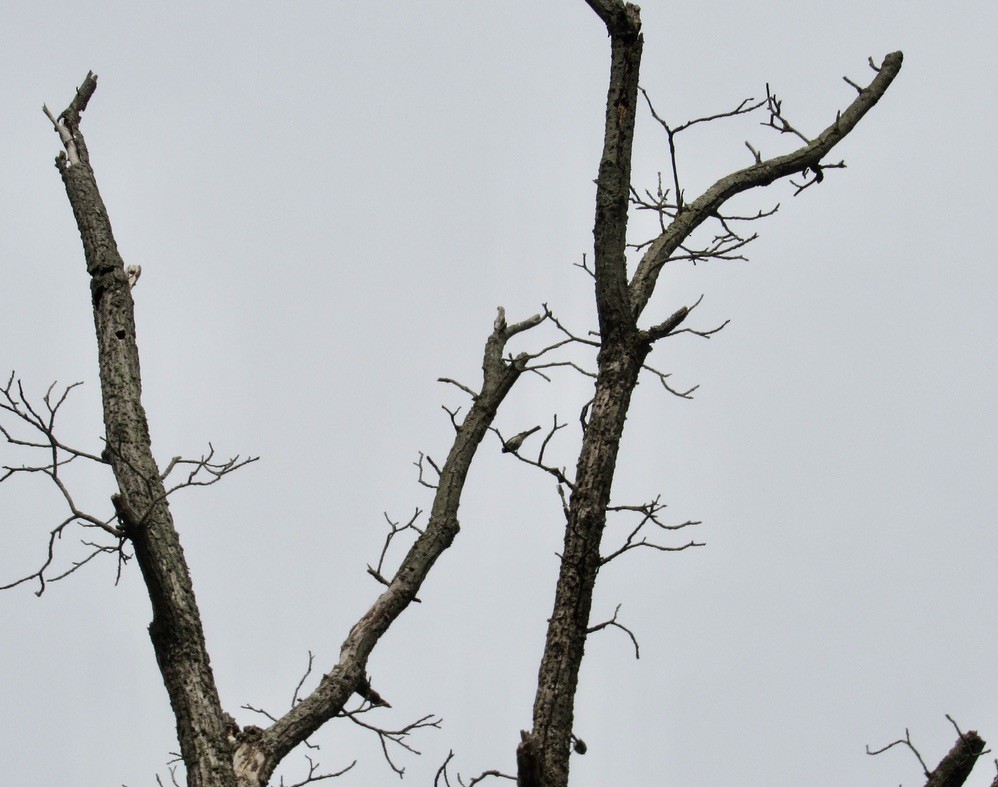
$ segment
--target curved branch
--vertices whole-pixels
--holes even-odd
[[[650,246],[637,267],[629,285],[632,309],[635,319],[640,315],[652,294],[660,269],[680,245],[703,222],[718,213],[723,204],[734,195],[758,187],[768,185],[779,179],[820,165],[820,161],[854,128],[868,111],[881,99],[900,70],[903,58],[901,51],[887,55],[870,85],[863,89],[847,109],[838,114],[834,122],[810,143],[788,154],[761,161],[720,179],[698,198],[683,209],[667,228]]]

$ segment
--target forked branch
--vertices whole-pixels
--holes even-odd
[[[424,483],[434,489],[434,498],[427,522],[391,579],[383,576],[383,564],[372,573],[386,586],[381,595],[353,627],[342,645],[338,662],[321,679],[318,686],[256,739],[243,741],[236,753],[238,761],[257,763],[254,773],[260,785],[266,784],[275,767],[286,754],[330,719],[345,712],[346,703],[354,693],[364,694],[366,664],[371,651],[397,617],[416,599],[418,591],[436,561],[450,545],[460,529],[457,513],[467,474],[478,447],[490,427],[502,402],[526,367],[529,357],[525,352],[511,358],[503,358],[504,347],[512,337],[538,325],[546,319],[546,314],[539,314],[517,323],[508,324],[504,310],[500,308],[484,350],[482,385],[463,420],[454,417],[455,434],[453,444],[444,463],[431,465],[437,476],[436,484]],[[416,722],[421,726],[436,726],[428,717]],[[422,473],[422,454],[419,466]]]
[[[862,118],[882,97],[900,70],[903,58],[901,52],[893,52],[885,57],[883,64],[876,69],[876,75],[867,87],[859,89],[859,93],[850,105],[836,116],[834,122],[815,138],[793,152],[765,160],[753,149],[756,161],[750,166],[719,179],[699,197],[679,212],[663,233],[651,243],[637,267],[629,285],[632,311],[635,317],[640,315],[652,294],[661,268],[704,221],[718,214],[727,200],[739,193],[770,184],[779,179],[810,169],[817,179],[823,167],[821,161],[859,122]],[[794,129],[781,120],[781,106],[774,96],[770,96],[771,121],[784,132],[795,133]]]

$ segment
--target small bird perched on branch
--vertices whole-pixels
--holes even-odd
[[[515,435],[508,440],[504,442],[502,452],[506,453],[515,452],[519,449],[527,437],[542,428],[538,425],[530,429]]]
[[[134,287],[140,277],[142,270],[140,265],[134,265],[126,267],[125,272],[127,276],[130,289]]]

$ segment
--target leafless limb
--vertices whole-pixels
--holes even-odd
[[[640,211],[651,211],[657,215],[660,232],[664,232],[666,228],[666,219],[674,219],[680,209],[674,200],[670,202],[670,191],[662,187],[662,172],[657,173],[657,188],[653,194],[649,189],[645,189],[643,195],[631,184],[630,188],[630,204]],[[629,248],[640,249],[647,245],[650,241],[639,243],[627,243]]]
[[[346,773],[350,770],[358,763],[356,759],[349,765],[339,771],[325,774],[317,774],[318,766],[308,755],[304,755],[309,765],[309,773],[305,779],[290,785],[286,785],[282,776],[280,782],[280,787],[302,787],[307,784],[340,776]]]
[[[640,658],[638,641],[632,631],[617,620],[617,616],[622,605],[618,604],[611,619],[587,628],[587,634],[591,634],[611,626],[621,629],[628,635],[631,640],[635,650],[635,659]]]
[[[25,394],[22,381],[12,372],[5,386],[0,389],[0,410],[9,413],[42,435],[44,442],[36,442],[15,437],[5,425],[0,424],[0,432],[9,444],[25,447],[43,449],[53,453],[53,463],[58,464],[56,452],[62,451],[71,457],[60,463],[65,464],[75,458],[85,458],[103,464],[107,463],[102,457],[65,445],[54,435],[55,421],[59,410],[66,400],[70,392],[84,383],[76,382],[65,387],[55,400],[52,396],[58,382],[52,382],[42,400],[47,414],[43,417],[36,409]]]
[[[559,425],[557,415],[556,413],[553,417],[552,428],[545,437],[538,452],[537,461],[542,464],[544,459],[544,454],[551,440],[557,431],[568,425],[564,424]]]
[[[470,388],[455,380],[445,377],[438,378],[438,382],[454,385],[469,395],[473,400],[477,399],[479,394]]]
[[[568,341],[599,349],[600,342],[585,338],[578,335],[566,327],[554,314],[549,311],[548,318],[565,337]],[[531,357],[538,357],[538,353]],[[561,342],[556,346],[562,346]]]
[[[293,707],[301,701],[299,695],[302,687],[312,671],[314,662],[314,655],[310,649],[308,652],[308,664],[306,669],[296,687],[291,702],[291,707]]]
[[[357,692],[364,700],[366,709],[371,709],[375,707],[392,707],[371,685],[369,679],[365,676],[358,687]],[[294,708],[302,702],[301,691],[306,681],[312,672],[314,664],[314,654],[308,650],[308,664],[294,691],[291,702],[290,707]],[[248,704],[243,704],[241,708],[265,717],[272,722],[276,722],[278,718],[265,709]],[[305,738],[300,742],[310,749],[317,750],[321,747]],[[310,774],[314,776],[315,767],[310,759]],[[259,728],[247,727],[244,732],[251,730],[259,732]],[[238,732],[238,727],[233,719],[229,717],[231,722]],[[344,771],[332,775],[340,775]],[[350,765],[346,770],[354,766]],[[329,778],[328,775],[321,778]],[[312,780],[320,780],[316,778]]]
[[[491,769],[483,772],[466,783],[459,774],[456,777],[458,784],[462,787],[472,787],[490,777],[499,778],[516,781],[516,776],[503,773],[495,769]],[[436,773],[433,783],[434,787],[450,787],[449,775],[447,770],[450,762],[455,755],[451,750]]]
[[[410,530],[422,535],[424,531],[415,524],[422,513],[422,509],[416,508],[414,513],[406,524],[402,525],[390,519],[385,511],[384,516],[390,528],[385,540],[376,568],[367,565],[367,570],[377,581],[386,586],[390,586],[390,581],[384,577],[384,562],[389,548],[394,538],[401,533]],[[413,600],[419,602],[418,597]]]
[[[367,722],[360,718],[361,715],[373,710],[375,706],[366,701],[360,707],[352,711],[345,709],[340,712],[339,716],[348,718],[354,723],[377,734],[381,745],[384,757],[391,769],[401,777],[405,773],[405,768],[396,764],[391,755],[389,747],[392,743],[416,755],[422,754],[408,742],[407,738],[416,730],[429,727],[440,729],[442,720],[431,713],[399,729],[391,730]]]
[[[274,717],[271,713],[264,709],[256,707],[247,703],[240,706],[242,709],[250,711],[261,715],[272,721],[276,721],[276,717]]]
[[[532,363],[537,359],[546,354],[572,344],[577,344],[587,347],[598,349],[600,345],[598,341],[594,341],[578,335],[569,329],[548,309],[547,304],[544,304],[546,319],[552,322],[564,338],[547,346],[536,352],[527,354],[528,363],[524,370],[534,372],[550,383],[550,378],[540,370],[562,367],[572,369],[587,377],[596,378],[594,372],[573,361],[567,360],[550,361],[545,363]]]
[[[601,565],[605,565],[614,559],[631,550],[643,547],[665,552],[681,551],[693,547],[703,546],[706,544],[693,540],[681,546],[664,546],[648,540],[643,536],[639,538],[641,531],[648,525],[653,525],[661,531],[674,531],[701,524],[701,522],[689,520],[678,524],[666,524],[659,518],[659,514],[666,506],[660,502],[660,498],[656,498],[648,503],[637,505],[623,505],[609,506],[607,510],[608,514],[615,512],[635,512],[641,515],[638,523],[625,538],[624,542],[619,548],[605,556],[601,557]]]
[[[665,373],[645,363],[642,368],[656,376],[664,388],[671,394],[679,398],[686,399],[693,399],[692,395],[699,387],[699,383],[684,391],[673,388],[668,382],[668,378],[671,377],[671,373]]]
[[[305,753],[305,758],[308,763],[308,774],[305,779],[287,786],[282,775],[280,782],[281,787],[301,787],[306,784],[340,776],[349,771],[357,764],[357,760],[339,771],[323,774],[317,773],[320,764]],[[306,670],[296,688],[291,702],[292,708],[300,702],[299,695],[301,689],[312,670],[315,656],[309,650],[309,662]],[[273,722],[277,720],[275,716],[263,709],[245,703],[241,708],[262,715]],[[319,750],[319,746],[306,739],[301,742],[310,749]],[[244,731],[256,735],[260,734],[260,729],[249,725]]]
[[[704,330],[677,327],[683,323],[689,314],[694,309],[703,301],[702,294],[699,299],[689,307],[682,307],[666,320],[650,328],[643,332],[643,338],[649,342],[654,342],[660,339],[687,333],[704,338],[709,338],[723,329],[731,320],[726,320],[715,328]],[[698,384],[684,391],[673,388],[668,379],[672,373],[665,373],[644,362],[641,368],[651,373],[657,377],[664,388],[670,393],[680,398],[691,399],[693,393],[699,388]]]
[[[582,257],[582,263],[573,263],[574,266],[581,269],[595,279],[595,273],[592,268],[589,267],[587,260],[587,255],[584,253]]]
[[[953,718],[946,713],[946,718],[950,721],[959,736],[955,745],[943,758],[934,770],[930,771],[920,753],[911,741],[909,731],[906,727],[904,738],[896,740],[877,750],[871,750],[869,746],[865,747],[867,754],[873,756],[878,755],[898,745],[904,745],[915,755],[922,769],[923,774],[927,779],[925,787],[959,787],[964,784],[977,760],[991,750],[985,749],[985,742],[976,731],[962,732]]]
[[[255,778],[263,784],[287,753],[333,717],[347,715],[355,722],[360,722],[358,714],[369,709],[366,705],[349,712],[346,704],[355,693],[369,700],[376,697],[365,677],[365,669],[369,656],[382,636],[418,595],[420,587],[439,557],[450,546],[460,529],[457,512],[469,467],[502,402],[524,370],[529,356],[524,352],[512,358],[504,357],[506,344],[510,338],[544,322],[544,313],[510,325],[504,310],[499,308],[490,334],[486,340],[482,361],[483,379],[480,391],[455,432],[455,438],[444,462],[438,465],[422,454],[417,464],[422,484],[436,490],[424,530],[413,542],[385,589],[350,629],[340,649],[338,661],[323,674],[314,690],[257,737],[240,739],[234,755],[236,762],[253,762]],[[384,730],[383,745],[387,754],[389,743],[407,745],[406,736],[417,727],[440,725],[434,717],[426,717],[400,730]],[[432,484],[423,477],[424,462],[438,474],[437,484]]]
[[[806,141],[803,146],[787,154],[765,159],[751,144],[746,143],[754,159],[753,165],[722,177],[696,199],[688,203],[682,202],[682,208],[660,235],[651,242],[631,277],[630,288],[632,314],[639,316],[653,292],[660,269],[705,221],[717,217],[724,204],[735,195],[808,170],[814,175],[809,182],[816,182],[826,166],[819,163],[856,125],[869,110],[878,102],[900,70],[904,58],[899,51],[887,55],[879,68],[875,67],[877,75],[846,109],[837,113],[834,122],[813,140],[809,140],[786,119],[781,101],[768,86],[764,110],[770,115],[764,125]]]
[[[705,330],[699,330],[688,328],[679,328],[691,312],[700,305],[704,298],[702,294],[690,307],[682,307],[665,321],[648,329],[644,334],[644,338],[648,341],[653,342],[659,339],[684,333],[689,333],[704,338],[709,338],[723,329],[731,320],[726,320],[716,328]]]
[[[355,766],[357,761],[355,760],[347,767],[334,773],[322,774],[317,773],[319,764],[305,754],[310,769],[306,779],[288,787],[298,787],[308,783],[336,777],[345,773]],[[291,702],[291,708],[295,707],[302,701],[300,696],[302,688],[312,672],[314,664],[314,654],[308,650],[308,664],[294,691]],[[365,679],[366,690],[362,693],[372,708],[377,705],[391,707],[370,686],[369,680]],[[245,704],[242,708],[261,715],[273,722],[277,721],[277,717],[264,709]],[[311,743],[307,738],[301,741],[308,749],[319,750],[319,745]],[[230,718],[236,732],[236,741],[240,735],[235,720]],[[246,731],[252,730],[255,734],[259,734],[259,728],[247,727]],[[285,784],[282,776],[280,784]]]
[[[450,787],[450,783],[447,772],[447,768],[451,759],[453,758],[454,754],[453,750],[451,750],[438,770],[435,775],[434,782],[434,787],[440,787],[441,781],[442,778],[444,787]]]
[[[132,557],[124,551],[125,539],[120,539],[118,545],[103,545],[88,541],[81,541],[82,545],[92,548],[92,552],[82,560],[73,561],[73,567],[60,574],[49,578],[47,582],[56,582],[68,576],[97,556],[103,554],[114,554],[118,556],[118,567],[116,575],[115,586],[120,580],[122,568]]]
[[[550,382],[551,378],[539,370],[543,369],[549,369],[562,367],[572,369],[584,376],[595,379],[596,374],[574,362],[570,361],[559,361],[540,364],[526,367],[525,371],[530,371],[542,377],[545,381]]]
[[[173,787],[181,787],[176,777],[177,766],[169,766],[170,782]],[[157,773],[156,777],[156,781],[159,786],[163,787],[163,783],[160,776]]]
[[[461,408],[457,408],[453,410],[441,404],[441,407],[448,415],[453,428],[457,432],[460,428],[457,418]]]
[[[758,234],[754,233],[750,236],[743,238],[731,232],[715,235],[710,244],[705,247],[696,249],[682,243],[679,248],[683,253],[670,255],[669,261],[688,260],[694,263],[711,259],[718,260],[747,260],[744,255],[733,253],[758,238]]]
[[[769,83],[766,83],[766,99],[765,104],[769,113],[769,119],[762,124],[778,131],[780,134],[789,133],[796,136],[806,144],[810,144],[811,140],[794,127],[790,123],[783,114],[782,105],[782,101],[778,99],[777,95],[771,91]]]
[[[418,461],[412,463],[416,466],[419,472],[417,482],[421,485],[431,489],[437,489],[439,485],[425,480],[424,475],[424,460],[435,471],[439,480],[441,470],[431,457],[420,452]]]
[[[209,451],[198,459],[186,459],[174,457],[160,478],[164,479],[176,467],[180,465],[187,465],[192,466],[186,479],[165,491],[167,496],[183,488],[199,486],[211,486],[227,475],[260,459],[252,456],[242,459],[238,455],[222,462],[213,462],[215,451],[213,445],[209,442]]]
[[[642,95],[652,116],[666,132],[669,149],[674,188],[674,202],[671,207],[678,213],[683,210],[683,191],[681,187],[678,169],[676,143],[676,136],[683,131],[697,124],[715,121],[721,119],[735,117],[753,112],[767,104],[765,100],[757,101],[753,98],[747,98],[732,110],[694,119],[674,127],[657,113],[645,88],[639,88]],[[660,177],[658,195],[664,198]]]
[[[0,586],[0,590],[9,589],[29,581],[38,580],[40,586],[35,595],[43,594],[47,582],[57,581],[71,575],[100,554],[119,554],[119,578],[122,565],[131,557],[124,552],[125,531],[115,524],[116,516],[102,519],[80,509],[60,473],[63,468],[80,457],[105,465],[106,458],[68,446],[59,440],[55,433],[57,415],[70,392],[82,383],[75,383],[65,387],[60,394],[56,392],[56,383],[51,384],[42,398],[43,407],[34,405],[26,394],[21,380],[16,380],[13,372],[4,386],[0,388],[0,414],[7,413],[40,435],[40,440],[25,439],[17,436],[6,425],[0,425],[0,432],[9,444],[23,448],[38,449],[45,453],[45,459],[42,463],[4,466],[0,483],[18,474],[42,474],[54,484],[69,510],[69,515],[50,531],[46,556],[39,569],[13,582]],[[117,539],[115,544],[100,544],[85,540],[81,543],[93,549],[87,557],[73,562],[70,568],[54,576],[46,576],[55,559],[55,543],[62,539],[67,527],[75,523],[87,528],[97,528]]]
[[[35,592],[35,596],[41,596],[44,592],[48,583],[58,581],[77,571],[97,556],[103,554],[119,554],[118,578],[120,579],[121,566],[132,558],[124,550],[124,537],[119,538],[118,545],[99,545],[91,542],[83,541],[83,545],[93,547],[93,551],[84,559],[73,562],[72,567],[55,576],[45,576],[55,557],[55,542],[61,538],[63,531],[68,525],[78,519],[74,516],[65,520],[50,532],[46,558],[38,570],[11,583],[0,585],[0,590],[7,590],[27,582],[38,579],[39,587]]]
[[[924,775],[929,777],[930,773],[926,764],[920,753],[911,741],[909,729],[905,728],[905,737],[902,739],[898,739],[876,750],[871,750],[868,744],[866,747],[866,753],[871,756],[876,756],[898,745],[904,745],[908,747],[919,761]]]

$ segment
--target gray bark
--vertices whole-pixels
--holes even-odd
[[[455,424],[455,441],[441,469],[428,524],[407,554],[387,588],[350,631],[341,648],[340,657],[313,692],[267,729],[252,727],[239,731],[220,705],[187,563],[170,513],[166,491],[152,452],[147,420],[141,402],[141,383],[133,304],[129,282],[91,166],[85,140],[79,128],[80,117],[96,87],[96,76],[90,73],[67,110],[53,121],[67,151],[56,159],[82,238],[93,299],[107,446],[105,453],[117,479],[119,491],[112,499],[125,537],[132,543],[152,605],[151,640],[176,719],[178,736],[190,787],[264,787],[282,758],[339,712],[355,692],[367,698],[377,697],[365,673],[368,658],[381,636],[414,599],[437,559],[452,543],[460,528],[457,515],[463,489],[474,456],[501,404],[526,366],[527,355],[502,358],[508,339],[543,322],[546,313],[509,326],[502,309],[487,340],[483,360],[483,383],[461,425]]]
[[[928,776],[925,787],[960,787],[965,783],[978,759],[984,752],[986,743],[976,732],[972,730],[960,736],[953,747]]]
[[[69,107],[54,122],[66,151],[56,159],[81,235],[91,283],[107,444],[106,456],[119,486],[113,501],[124,536],[132,543],[152,606],[151,640],[176,719],[181,752],[191,787],[262,787],[290,751],[341,711],[354,693],[377,698],[366,674],[367,660],[380,638],[414,599],[431,569],[459,532],[458,509],[471,462],[499,407],[529,362],[528,355],[502,358],[508,339],[544,321],[546,313],[509,326],[501,310],[485,346],[482,383],[465,418],[455,426],[455,439],[439,477],[429,521],[382,594],[348,632],[338,658],[313,692],[268,728],[235,729],[219,702],[192,583],[151,446],[143,403],[133,303],[128,280],[94,176],[79,119],[96,87],[96,77],[90,73]],[[538,677],[531,732],[524,732],[517,753],[518,783],[540,787],[567,786],[575,696],[587,636],[594,587],[601,563],[600,548],[619,449],[633,389],[654,342],[674,332],[689,315],[685,307],[647,330],[637,324],[654,290],[660,268],[700,224],[717,213],[730,196],[817,165],[881,97],[901,67],[901,53],[888,54],[875,79],[819,138],[790,154],[761,162],[725,177],[684,208],[650,246],[628,282],[625,257],[633,140],[642,42],[639,8],[619,0],[587,0],[611,34],[611,58],[603,150],[598,172],[594,243],[595,298],[600,332],[596,384],[568,508],[563,554]]]
[[[522,786],[567,787],[575,695],[586,642],[593,592],[601,563],[600,550],[618,452],[633,389],[652,343],[677,329],[689,312],[683,307],[665,321],[646,331],[636,325],[654,289],[661,266],[701,223],[717,213],[726,200],[742,191],[764,185],[818,163],[881,97],[901,67],[901,53],[889,54],[875,79],[820,137],[793,153],[756,164],[722,179],[680,212],[644,255],[628,284],[625,255],[632,149],[642,41],[639,8],[621,0],[586,0],[606,26],[611,40],[611,57],[603,149],[598,173],[594,241],[595,295],[601,338],[594,398],[576,470],[575,486],[570,499],[562,558],[538,678],[531,733],[524,732],[517,751],[518,783]]]
[[[148,631],[176,719],[179,743],[191,787],[235,785],[230,748],[226,741],[223,715],[211,667],[192,582],[170,511],[160,472],[153,458],[147,420],[141,401],[141,382],[133,303],[127,277],[79,127],[80,116],[96,87],[96,76],[90,73],[59,121],[71,138],[56,161],[81,235],[88,270],[96,330],[106,444],[105,456],[113,469],[119,491],[113,499],[120,524],[132,545],[151,601],[153,618]]]

